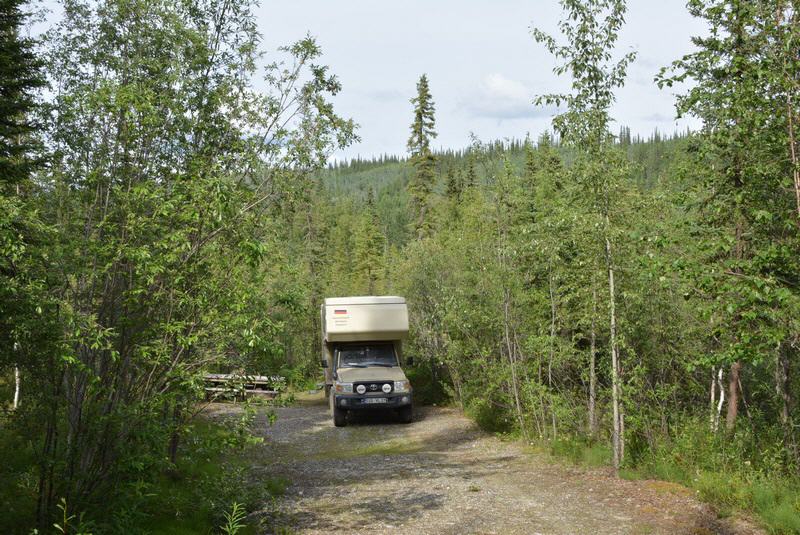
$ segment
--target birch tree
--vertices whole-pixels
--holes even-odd
[[[619,325],[617,311],[617,269],[614,244],[615,204],[621,179],[626,176],[626,160],[611,148],[610,120],[609,110],[615,99],[614,90],[624,84],[627,68],[636,56],[630,51],[616,60],[613,55],[626,10],[625,2],[620,0],[561,0],[564,17],[558,25],[566,45],[538,29],[533,29],[533,37],[545,46],[552,55],[562,62],[554,69],[555,74],[571,76],[572,92],[568,94],[550,94],[537,97],[536,104],[566,106],[566,111],[554,118],[554,126],[561,136],[563,142],[575,148],[579,155],[573,167],[573,179],[583,187],[585,207],[598,216],[599,237],[607,280],[607,295],[609,348],[611,362],[613,420],[612,443],[614,468],[618,471],[624,455],[624,418],[621,408],[620,350],[618,332]]]

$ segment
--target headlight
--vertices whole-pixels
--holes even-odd
[[[335,385],[335,391],[338,393],[353,393],[353,383],[338,383],[338,381]]]
[[[406,392],[410,391],[410,383],[407,379],[402,381],[395,381],[394,384],[394,391],[397,392]]]

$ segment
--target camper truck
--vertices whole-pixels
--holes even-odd
[[[408,333],[408,315],[405,298],[393,296],[350,297],[326,298],[321,306],[322,346],[322,364],[325,374],[325,393],[328,399],[333,422],[337,427],[346,426],[349,411],[376,410],[393,410],[402,422],[410,423],[412,419],[412,387],[401,367],[403,363],[402,344]],[[407,358],[405,364],[412,364]]]

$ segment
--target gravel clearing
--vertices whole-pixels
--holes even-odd
[[[690,490],[678,485],[657,481],[629,481],[613,478],[608,470],[589,470],[561,464],[545,455],[528,452],[520,443],[502,441],[477,429],[475,425],[454,408],[425,407],[417,410],[413,424],[397,424],[390,415],[367,413],[352,416],[347,428],[334,428],[323,395],[306,396],[293,406],[277,409],[277,422],[271,427],[261,418],[258,426],[266,441],[256,461],[255,474],[286,477],[291,484],[276,504],[277,514],[268,533],[326,534],[331,533],[374,534],[688,534],[697,535],[720,534],[742,535],[763,533],[745,521],[719,520],[710,507],[697,501]],[[212,405],[211,416],[220,417],[239,411],[235,405]]]

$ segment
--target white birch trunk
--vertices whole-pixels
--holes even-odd
[[[588,423],[590,436],[594,437],[596,434],[596,344],[596,308],[597,296],[596,289],[593,284],[592,297],[592,313],[591,324],[590,347],[589,374],[589,389],[588,412]]]
[[[14,370],[15,378],[15,389],[13,401],[13,408],[17,409],[19,405],[20,392],[21,382],[21,377],[19,368],[15,366]]]
[[[617,325],[615,301],[615,284],[612,252],[610,239],[606,235],[606,256],[608,273],[610,321],[610,346],[612,361],[612,395],[613,417],[612,447],[613,451],[613,464],[615,471],[618,471],[623,459],[622,442],[622,427],[620,407],[620,396],[619,357],[617,339]],[[606,224],[608,227],[608,216],[606,216]]]
[[[723,406],[725,401],[725,389],[723,380],[724,376],[723,368],[721,366],[718,371],[717,379],[717,383],[719,388],[719,399],[717,405],[713,423],[713,431],[716,433],[719,427],[719,423]]]

